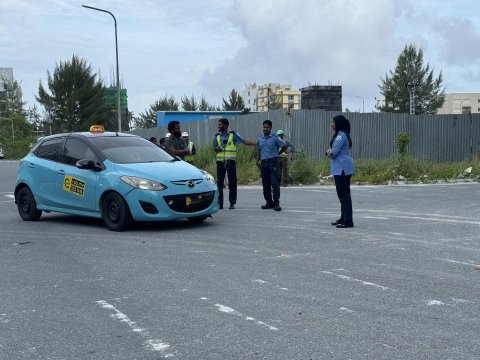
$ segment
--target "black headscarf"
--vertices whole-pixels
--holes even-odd
[[[330,147],[332,147],[334,141],[337,136],[339,131],[343,131],[347,136],[349,143],[350,147],[352,147],[352,141],[350,137],[350,123],[348,119],[347,119],[342,115],[338,115],[334,117],[333,116],[333,121],[335,124],[335,133],[332,138],[330,142]]]

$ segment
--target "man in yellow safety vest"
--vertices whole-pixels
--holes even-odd
[[[246,145],[256,146],[255,142],[243,138],[236,131],[228,131],[229,121],[225,118],[218,119],[218,133],[214,136],[213,146],[216,156],[217,184],[219,195],[218,200],[220,209],[223,209],[223,203],[224,199],[223,192],[223,186],[226,175],[228,179],[229,197],[230,209],[234,209],[237,199],[237,182],[236,163],[235,163],[237,148],[237,144],[242,143]]]

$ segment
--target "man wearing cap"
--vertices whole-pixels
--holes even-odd
[[[190,154],[190,151],[187,146],[185,142],[181,137],[180,125],[179,121],[174,120],[169,122],[168,126],[168,130],[171,136],[166,138],[165,147],[170,153],[179,157],[183,160],[185,156]]]
[[[276,135],[287,145],[287,149],[283,152],[279,154],[280,166],[280,178],[281,186],[285,187],[288,186],[288,161],[294,158],[295,150],[295,146],[291,141],[284,137],[284,130],[277,130]]]
[[[196,149],[194,143],[189,140],[189,136],[188,132],[183,132],[182,134],[182,138],[186,144],[188,149],[190,152],[190,154],[184,156],[184,160],[191,164],[192,164],[194,159],[194,155],[196,154]]]
[[[234,209],[237,199],[237,182],[236,163],[235,163],[237,148],[237,144],[241,143],[248,145],[255,146],[257,143],[245,139],[236,132],[234,131],[228,131],[229,121],[225,118],[218,119],[218,133],[214,136],[213,146],[216,156],[217,184],[219,195],[218,200],[220,209],[223,209],[223,202],[224,198],[223,193],[223,185],[227,174],[228,180],[230,209]]]

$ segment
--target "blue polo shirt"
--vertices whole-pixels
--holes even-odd
[[[278,153],[281,148],[285,145],[285,142],[276,135],[271,132],[269,135],[265,136],[263,134],[259,136],[257,143],[257,148],[260,152],[261,160],[264,160],[278,157]]]

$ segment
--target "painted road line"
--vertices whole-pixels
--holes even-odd
[[[104,309],[106,309],[112,312],[111,317],[124,323],[128,325],[133,332],[138,334],[145,339],[144,344],[146,349],[160,353],[165,358],[169,358],[175,355],[172,353],[168,353],[167,351],[170,346],[169,344],[165,343],[161,340],[151,338],[149,331],[145,329],[138,326],[136,322],[129,319],[126,315],[121,312],[113,305],[103,300],[100,300],[95,302]]]
[[[354,282],[358,282],[364,285],[369,286],[375,287],[384,290],[393,290],[387,287],[370,282],[369,282],[351,277],[345,275],[339,274],[329,271],[321,271],[321,273],[322,273],[335,276],[338,278],[345,280]]]
[[[255,319],[255,318],[248,316],[244,315],[238,311],[230,307],[220,304],[215,304],[215,305],[220,312],[232,315],[237,316],[244,319],[244,320],[251,321],[260,326],[265,327],[269,330],[274,331],[278,331],[279,329],[264,322]]]
[[[451,259],[435,258],[435,260],[439,260],[452,263],[465,265],[477,268],[480,268],[480,266],[479,264],[475,264],[472,262],[465,262],[453,260]]]

